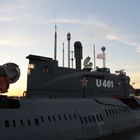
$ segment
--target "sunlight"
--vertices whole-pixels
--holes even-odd
[[[23,92],[26,90],[26,86],[27,80],[22,78],[22,77],[18,80],[20,81],[15,82],[17,83],[12,84],[11,83],[8,91],[5,95],[12,96],[23,96]]]

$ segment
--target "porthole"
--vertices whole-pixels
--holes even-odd
[[[110,115],[112,115],[112,113],[110,109],[108,109]]]
[[[59,120],[61,120],[61,116],[59,114],[58,116]]]
[[[56,121],[54,114],[53,116],[52,116],[54,121]]]
[[[64,119],[67,120],[67,118],[65,114],[64,115]]]
[[[51,123],[51,119],[50,116],[48,116],[48,119]]]
[[[10,127],[10,125],[9,120],[5,120],[5,127]]]
[[[39,121],[36,117],[34,120],[36,125],[39,125]]]
[[[84,115],[84,119],[86,123],[88,123],[87,119]]]
[[[21,126],[25,125],[23,124],[23,120],[20,120]]]
[[[101,114],[99,115],[102,121],[104,121],[104,120]]]
[[[76,114],[74,114],[75,121],[77,119]]]
[[[97,120],[100,121],[100,119],[98,115],[96,115]]]
[[[29,127],[31,124],[30,119],[27,120]]]
[[[83,120],[81,116],[80,118],[81,124],[83,124]]]
[[[70,114],[69,115],[70,120],[72,120],[72,118]]]
[[[14,119],[12,122],[13,122],[13,126],[16,127],[16,123]]]
[[[112,108],[111,110],[112,114],[114,114],[114,110]]]
[[[43,116],[40,117],[42,124],[44,121]]]
[[[106,115],[109,116],[108,110],[105,109]]]

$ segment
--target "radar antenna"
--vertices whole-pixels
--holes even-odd
[[[84,68],[82,69],[86,70],[90,70],[88,71],[92,70],[93,63],[89,61],[92,59],[88,56],[84,61],[83,66],[84,64]]]
[[[115,71],[117,75],[118,74],[126,75],[125,69],[120,69],[122,70],[117,70]]]

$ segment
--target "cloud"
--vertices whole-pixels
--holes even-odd
[[[131,36],[128,34],[123,34],[121,30],[123,30],[124,29],[119,29],[116,27],[110,26],[110,24],[103,21],[95,17],[91,17],[90,19],[69,18],[57,18],[56,20],[57,24],[64,24],[66,25],[71,24],[75,25],[76,30],[75,31],[75,35],[76,35],[87,42],[92,40],[93,42],[100,41],[107,41],[105,40],[113,41],[121,43],[126,44],[126,46],[131,46],[135,48],[136,52],[140,53],[140,43],[139,41],[140,39],[133,36]],[[7,22],[20,21],[23,23],[28,23],[28,25],[31,21],[34,24],[54,24],[54,19],[50,19],[46,20],[44,16],[43,18],[42,11],[44,14],[44,7],[47,6],[47,1],[41,0],[42,1],[32,0],[18,0],[10,1],[12,0],[4,1],[6,0],[1,0],[0,3],[0,22]]]
[[[23,36],[12,36],[8,37],[2,38],[0,40],[0,46],[4,46],[17,47],[25,47],[30,45],[31,44],[36,44],[32,42],[35,42],[33,41],[32,41],[27,38]],[[31,37],[30,38],[31,40]]]
[[[57,19],[56,22],[59,23],[72,24],[82,24],[84,22],[82,20],[76,19],[71,19],[59,18],[61,19]]]
[[[26,44],[24,40],[23,42],[23,38],[19,36],[10,36],[8,37],[9,36],[1,38],[0,39],[0,45],[3,46],[25,46]]]
[[[16,19],[12,17],[0,17],[0,22],[4,22],[13,21]]]
[[[119,35],[111,34],[107,34],[106,37],[109,41],[110,40],[118,41],[122,40],[120,36]]]
[[[139,54],[140,52],[140,44],[139,47],[136,48],[136,50]]]
[[[11,47],[19,47],[17,48],[21,47],[23,48],[28,47],[26,48],[31,47],[41,47],[46,46],[46,42],[47,43],[49,47],[50,43],[46,37],[42,36],[41,37],[37,35],[37,36],[31,33],[28,34],[30,35],[24,34],[20,33],[22,34],[15,34],[7,36],[0,36],[0,46]]]
[[[94,38],[94,40],[99,41],[104,40],[108,41],[107,40],[118,42],[126,45],[127,46],[133,47],[137,52],[140,52],[140,41],[139,37],[135,36],[134,36],[127,34],[122,33],[122,29],[115,27],[111,26],[108,24],[96,18],[92,18],[87,20],[75,19],[59,18],[61,19],[57,19],[57,23],[64,24],[75,24],[75,25],[77,28],[77,32],[80,32],[81,36],[83,36],[83,40],[84,39],[88,41],[93,40],[93,36]],[[54,20],[49,20],[51,21],[47,21],[46,23],[54,23]],[[86,32],[86,36],[85,34],[84,32]]]
[[[129,64],[128,66],[127,64],[127,69],[132,69],[139,68],[140,66],[140,64]],[[140,76],[140,75],[139,74],[139,76]]]
[[[12,12],[14,9],[13,4],[10,2],[8,2],[0,1],[0,13],[5,13]]]
[[[134,47],[138,48],[139,44],[139,42],[137,38],[138,37],[123,34],[119,33],[114,33],[112,34],[108,34],[106,35],[106,39],[114,41],[117,41],[125,44],[130,46],[134,46]]]
[[[106,40],[115,41],[121,43],[126,44],[126,46],[129,46],[134,47],[137,52],[140,52],[140,43],[139,39],[140,40],[137,36],[133,36],[128,34],[125,34],[121,33],[121,30],[123,30],[116,27],[112,27],[105,23],[97,20],[96,21],[93,25],[101,31],[99,31],[102,35],[102,39]]]
[[[56,19],[56,21],[53,19],[48,20],[40,21],[40,24],[54,24],[56,22],[58,24],[81,24],[84,22],[82,20],[78,19],[70,19],[62,18],[58,18],[60,19]]]
[[[88,41],[93,40],[90,38],[94,38],[93,37],[97,39],[97,40],[106,39],[106,34],[111,32],[112,34],[113,30],[112,28],[111,28],[105,23],[101,21],[94,17],[94,18],[82,20],[83,19],[73,18],[60,18],[56,19],[56,23],[57,23],[59,27],[59,24],[64,24],[64,26],[67,25],[71,24],[72,25],[73,23],[74,27],[73,25],[74,30],[75,28],[77,29],[73,32],[77,33],[75,34],[79,33],[82,39],[83,37],[83,39]],[[54,24],[55,21],[52,19],[48,20],[45,20],[41,22],[40,20],[40,24]]]
[[[11,1],[13,0],[8,0],[4,1],[6,0],[1,0],[0,3],[0,12],[7,13],[16,12],[18,10],[27,10],[25,9],[33,7],[31,6],[33,3],[37,3],[37,1],[34,2],[33,0],[17,0]]]
[[[127,34],[123,34],[121,33],[121,29],[119,29],[116,27],[111,26],[107,23],[104,22],[100,20],[95,17],[92,18],[83,20],[82,19],[74,18],[57,18],[56,21],[59,27],[59,24],[63,24],[65,25],[72,24],[75,26],[72,28],[76,28],[77,29],[73,31],[75,32],[74,34],[78,36],[84,42],[93,42],[105,41],[109,40],[110,41],[122,43],[127,45],[125,46],[133,46],[136,51],[136,52],[140,53],[140,43],[138,38],[134,36],[131,36]],[[19,17],[19,15],[9,16],[0,16],[0,22],[5,22],[19,20],[24,20],[21,22],[27,22],[27,20],[29,25],[29,21],[32,22],[34,23],[32,24],[54,24],[54,19],[50,19],[46,20],[47,19],[30,18],[30,15],[25,14],[24,16]],[[30,2],[25,2],[22,0],[18,0],[18,3],[16,6],[15,3],[11,3],[8,5],[3,6],[6,7],[7,11],[14,10],[15,6],[18,10],[18,8],[21,7],[24,9],[24,10],[29,8],[32,1],[32,0],[28,1]],[[18,40],[14,41],[16,40],[11,41],[11,39],[9,40],[5,40],[1,41],[0,39],[0,44],[14,44],[14,42],[19,42],[18,44],[20,44],[20,41]],[[10,4],[11,4],[13,8],[8,8]],[[22,7],[21,5],[21,3],[23,3]],[[19,5],[20,5],[19,7],[18,6]]]
[[[40,18],[41,16],[39,12],[42,10],[43,13],[42,7],[44,5],[42,4],[46,5],[43,3],[47,3],[45,1],[29,0],[8,0],[4,1],[6,0],[1,0],[0,3],[0,22],[7,21],[20,21],[25,22],[34,20],[35,22],[35,18],[37,20],[39,20],[39,16]]]

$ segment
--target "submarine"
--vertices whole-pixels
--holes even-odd
[[[84,62],[84,68],[81,68],[82,50],[82,44],[78,40],[74,45],[76,68],[59,67],[57,60],[52,58],[30,54],[26,58],[29,60],[27,76],[27,89],[23,94],[23,98],[12,98],[4,95],[7,91],[10,85],[18,80],[20,75],[20,70],[17,64],[9,63],[0,66],[0,90],[1,94],[0,99],[0,140],[7,140],[15,139],[20,140],[57,140],[89,140],[132,129],[140,125],[140,101],[138,97],[131,95],[139,92],[139,89],[134,89],[130,84],[130,78],[123,70],[117,71],[115,74],[110,72],[110,69],[105,67],[101,68],[96,67],[96,70],[92,70],[92,64],[89,57],[86,58]]]

